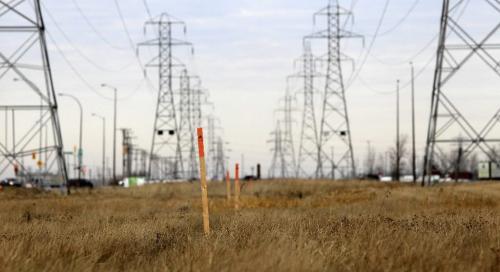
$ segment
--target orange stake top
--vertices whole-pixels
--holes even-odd
[[[238,180],[239,178],[239,164],[236,164],[235,169],[235,179]]]
[[[204,157],[204,143],[203,134],[203,130],[202,128],[198,128],[197,130],[198,140],[199,153],[199,157]]]

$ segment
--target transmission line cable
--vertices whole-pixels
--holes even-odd
[[[153,17],[147,1],[148,0],[142,0],[142,2],[144,6],[146,11],[149,18],[150,19],[154,18]]]
[[[382,13],[378,22],[377,27],[372,39],[359,68],[355,70],[351,77],[348,81],[348,84],[346,85],[346,89],[350,89],[349,88],[359,75],[364,67],[372,49],[378,36],[378,34],[384,21],[389,5],[391,1],[390,0],[386,0]]]
[[[44,10],[50,19],[54,24],[55,28],[56,27],[73,50],[79,55],[86,61],[93,66],[98,69],[105,72],[120,72],[130,67],[130,64],[125,65],[121,67],[116,70],[105,67],[94,61],[76,46],[65,32],[60,26],[58,22],[55,19],[47,8],[42,3],[42,6]]]
[[[392,63],[383,60],[379,57],[373,54],[369,55],[378,62],[385,65],[390,66],[403,65],[413,61],[425,52],[429,47],[433,45],[439,36],[439,33],[436,33],[430,41],[428,42],[410,58],[403,61]],[[457,17],[457,19],[460,19],[463,15],[466,9],[470,2],[470,0],[467,0],[463,8],[460,13]]]
[[[410,7],[406,13],[401,17],[397,23],[388,29],[378,34],[379,37],[387,35],[398,29],[403,23],[405,23],[410,16],[414,11],[420,2],[420,0],[415,0]]]
[[[119,4],[118,0],[114,0],[114,3],[120,19],[124,31],[128,39],[130,48],[131,48],[134,54],[135,59],[136,59],[139,66],[140,67],[144,77],[146,80],[148,84],[149,89],[152,94],[154,93],[154,86],[153,84],[147,75],[145,66],[140,59],[137,54],[136,47],[134,43],[129,30],[128,29],[123,13]]]
[[[377,90],[370,86],[370,84],[368,83],[359,76],[358,78],[360,78],[360,83],[370,90],[371,91],[377,94],[386,95],[394,94],[396,92],[395,90],[391,91],[383,91]],[[419,78],[428,67],[432,64],[434,59],[435,59],[436,54],[433,54],[431,57],[425,64],[415,75],[415,80]],[[470,2],[470,0],[466,0],[464,7],[460,12],[460,13],[457,17],[457,22],[461,19],[465,12]],[[418,55],[422,54],[437,38],[438,36],[437,34],[435,37],[418,52]],[[400,86],[400,91],[405,91],[410,86],[411,82],[411,80],[410,80]],[[413,61],[413,59],[411,59],[405,63],[409,63]],[[449,37],[451,33],[447,33],[447,37]]]
[[[84,20],[86,23],[97,36],[98,37],[105,43],[112,48],[118,50],[127,50],[129,49],[123,47],[117,46],[113,44],[107,39],[105,35],[102,34],[99,30],[92,22],[80,6],[77,0],[72,0],[78,12]]]
[[[50,32],[46,32],[49,38],[56,49],[63,59],[64,61],[76,76],[89,90],[93,92],[100,97],[106,100],[113,101],[114,99],[103,95],[83,76],[68,58],[64,52],[59,46]],[[142,85],[144,78],[137,87],[129,94],[124,98],[117,99],[119,100],[117,101],[122,101],[130,99],[133,95],[135,95]]]

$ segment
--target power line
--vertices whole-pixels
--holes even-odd
[[[385,31],[381,33],[378,34],[379,37],[384,36],[391,33],[400,27],[403,23],[407,21],[407,20],[413,12],[420,2],[420,0],[415,0],[408,10],[400,19],[397,23]]]
[[[391,91],[381,91],[374,88],[368,83],[360,76],[358,76],[358,82],[361,82],[360,83],[371,91],[377,94],[382,95],[391,95],[395,93],[395,90]],[[418,79],[433,62],[435,58],[435,54],[432,55],[432,56],[425,64],[415,75],[414,80]],[[407,89],[411,84],[411,80],[408,81],[401,85],[400,90],[401,91],[406,91]]]
[[[136,52],[136,47],[132,39],[124,18],[123,13],[120,6],[118,1],[114,0],[114,3],[120,19],[124,32],[125,32],[129,42],[130,47],[132,50],[139,66],[143,72],[143,75],[146,80],[148,84],[148,88],[152,95],[154,92],[154,86],[150,79],[149,78],[146,73],[146,70],[144,65],[138,56]],[[147,5],[146,1],[144,3]]]
[[[103,95],[84,77],[72,63],[68,58],[63,51],[59,46],[53,37],[49,32],[46,32],[47,35],[52,42],[54,46],[68,66],[77,77],[89,90],[93,92],[100,97],[104,99],[109,101],[113,101],[114,99]],[[144,78],[136,89],[124,98],[117,99],[120,101],[128,100],[129,99],[139,90],[142,85]]]
[[[104,36],[92,22],[86,14],[82,9],[76,0],[72,0],[78,12],[82,17],[87,24],[91,29],[101,40],[112,48],[118,50],[127,50],[126,48],[114,45]]]
[[[404,65],[415,60],[418,57],[424,53],[429,47],[433,45],[439,36],[439,33],[436,33],[431,40],[430,40],[419,50],[411,57],[403,61],[392,63],[390,63],[373,54],[369,55],[378,62],[385,65],[392,66],[400,65]],[[465,11],[471,0],[467,0],[465,3],[464,7],[460,13],[457,17],[457,19],[460,19]]]
[[[54,46],[68,66],[80,80],[83,83],[87,86],[87,88],[102,98],[109,100],[111,100],[112,99],[106,97],[99,93],[89,81],[81,74],[67,57],[59,46],[56,42],[52,35],[48,32],[47,31],[47,35],[52,42]]]
[[[153,17],[151,11],[147,2],[147,0],[142,0],[142,2],[148,15],[149,19],[152,19]]]
[[[135,43],[134,43],[129,30],[128,29],[123,13],[120,6],[118,2],[118,0],[114,0],[115,6],[117,10],[123,29],[126,34],[127,38],[129,42],[130,47],[135,53],[136,49]],[[141,68],[143,68],[142,62],[137,58],[140,64]]]
[[[396,62],[394,63],[390,63],[373,54],[370,54],[370,58],[371,57],[375,60],[381,64],[388,66],[394,66],[406,64],[414,60],[424,53],[429,47],[433,45],[438,37],[437,33],[435,36],[413,55],[409,58],[403,61]]]
[[[362,70],[374,45],[381,27],[385,18],[390,2],[390,0],[386,0],[383,11],[378,23],[375,33],[367,50],[364,58],[359,68],[353,74],[349,80],[346,86],[347,90],[357,78]]]
[[[359,82],[371,91],[377,94],[384,95],[391,95],[395,93],[395,91],[383,91],[377,90],[372,87],[364,80],[359,75],[358,78]],[[425,64],[415,75],[414,80],[418,79],[423,73],[433,62],[435,58],[436,54],[433,54],[429,60]],[[471,0],[466,0],[463,8],[457,16],[457,23],[461,19]],[[422,54],[427,48],[431,46],[434,41],[438,38],[439,34],[435,34],[437,35],[416,54],[418,55]],[[400,90],[405,92],[410,85],[411,85],[412,81],[410,80],[401,85]],[[415,57],[405,63],[411,63]],[[454,9],[450,14],[454,14]],[[447,37],[451,34],[448,33]]]
[[[63,37],[74,50],[79,55],[89,63],[98,69],[107,72],[120,72],[126,69],[131,65],[129,64],[125,65],[116,70],[112,69],[110,69],[99,64],[94,61],[84,53],[76,46],[65,32],[60,26],[58,22],[55,19],[47,8],[42,3],[42,6],[45,11],[51,20],[54,24],[55,27],[59,30]]]

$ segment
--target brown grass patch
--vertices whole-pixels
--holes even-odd
[[[245,186],[242,192],[242,209],[235,211],[225,198],[225,184],[212,182],[209,187],[212,234],[206,239],[202,234],[202,226],[199,184],[193,183],[156,185],[133,189],[108,188],[91,192],[79,191],[68,197],[52,194],[21,190],[6,190],[0,193],[0,271],[283,271],[498,271],[500,267],[500,184],[486,183],[438,186],[431,188],[421,188],[417,186],[363,182],[281,181],[277,182],[254,182]]]

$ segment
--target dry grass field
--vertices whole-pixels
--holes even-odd
[[[338,182],[276,181],[245,184],[242,193],[242,209],[235,211],[225,198],[225,184],[219,183],[209,185],[211,236],[203,236],[199,185],[195,183],[155,185],[133,189],[107,188],[91,192],[79,191],[67,197],[45,193],[5,190],[0,195],[0,271],[500,271],[500,184],[486,183],[435,186],[431,188],[421,188],[417,186],[363,182]]]

